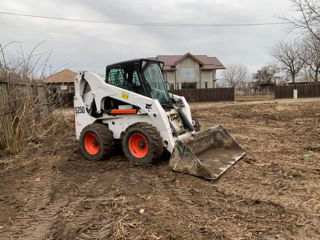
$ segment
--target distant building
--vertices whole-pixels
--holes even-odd
[[[225,69],[222,63],[215,57],[209,57],[206,55],[193,55],[190,53],[183,55],[159,55],[155,58],[164,62],[164,76],[166,80],[170,83],[171,89],[181,89],[204,88],[216,88],[216,70]]]
[[[76,75],[76,73],[68,69],[66,69],[51,75],[43,80],[49,87],[53,94],[54,93],[58,91],[63,91],[67,93],[73,93],[74,91],[74,83]]]
[[[272,93],[273,94],[275,89],[276,83],[274,82],[268,82],[256,81],[255,83],[254,81],[253,88],[254,92],[257,93],[257,92],[262,95],[264,94],[269,95]]]
[[[319,81],[315,81],[310,77],[300,77],[298,76],[295,80],[295,81],[293,84],[291,80],[291,82],[288,82],[284,85],[311,85],[320,84],[320,82]]]

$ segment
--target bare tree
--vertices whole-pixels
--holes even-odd
[[[306,77],[311,79],[314,81],[318,81],[319,79],[320,65],[320,40],[319,40],[312,35],[310,35],[304,39],[304,43],[305,47],[304,48],[304,53],[303,55],[305,63],[306,63],[305,67]]]
[[[304,67],[305,63],[302,52],[304,51],[302,46],[298,41],[294,41],[292,42],[280,42],[271,50],[271,54],[281,65],[283,70],[289,74],[290,74],[292,82],[294,83],[297,76],[303,67]]]
[[[223,74],[224,79],[227,83],[230,86],[236,88],[240,83],[244,82],[247,76],[248,72],[247,68],[245,66],[239,65],[228,65],[224,71]]]
[[[294,10],[299,13],[299,17],[285,18],[281,18],[283,19],[289,23],[294,27],[300,29],[301,29],[312,34],[316,39],[320,40],[320,1],[318,0],[291,0]]]
[[[254,74],[253,78],[258,81],[260,82],[269,83],[274,82],[275,78],[275,74],[279,72],[277,66],[275,65],[268,65],[263,67],[259,70],[258,70],[256,74]]]

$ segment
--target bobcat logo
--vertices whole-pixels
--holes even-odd
[[[152,109],[152,104],[146,104],[146,107],[145,108],[149,110]]]

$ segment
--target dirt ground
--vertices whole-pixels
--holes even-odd
[[[224,104],[192,105],[193,111],[202,125],[202,129],[218,124],[224,126],[247,151],[247,155],[217,181],[208,181],[188,175],[172,172],[165,161],[150,165],[139,165],[129,162],[117,153],[112,159],[99,162],[90,162],[85,160],[80,153],[79,146],[74,137],[74,128],[71,116],[65,127],[54,136],[54,140],[34,145],[18,155],[0,159],[0,239],[320,239],[320,99],[309,102],[270,102],[255,104]]]

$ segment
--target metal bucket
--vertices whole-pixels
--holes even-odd
[[[175,171],[189,174],[211,180],[217,179],[219,177],[229,168],[246,154],[246,153],[224,128],[220,126],[214,126],[203,131],[194,133],[193,136],[185,140],[177,140],[177,141],[169,162],[169,166]]]

